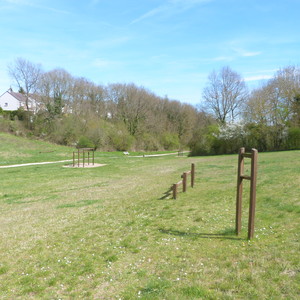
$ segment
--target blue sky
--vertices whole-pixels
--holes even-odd
[[[58,67],[63,68],[75,76],[84,77],[98,84],[117,83],[132,83],[145,87],[159,96],[167,96],[171,99],[192,104],[200,104],[202,91],[207,82],[208,75],[214,70],[218,70],[224,66],[229,66],[235,71],[241,74],[250,88],[259,86],[262,80],[272,77],[277,70],[290,64],[299,65],[300,43],[300,0],[89,0],[85,1],[69,0],[0,0],[0,95],[12,85],[12,80],[8,77],[7,66],[20,56],[34,63],[41,63],[45,72]]]

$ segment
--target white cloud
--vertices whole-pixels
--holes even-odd
[[[119,65],[120,63],[116,61],[102,59],[100,58],[96,58],[92,63],[93,66],[99,68],[106,68]]]
[[[266,80],[270,79],[274,76],[270,75],[255,75],[253,76],[246,77],[243,79],[247,82],[251,81]]]
[[[229,56],[220,56],[212,58],[212,61],[232,61],[233,59],[233,57]]]
[[[256,52],[245,52],[241,55],[247,57],[257,56],[261,54],[262,53],[258,51]]]
[[[61,14],[70,14],[70,12],[68,11],[57,9],[53,7],[45,6],[39,4],[32,1],[22,0],[3,0],[7,3],[15,5],[23,6],[27,6],[40,9],[46,10]]]
[[[251,57],[260,55],[263,52],[259,51],[248,51],[244,49],[240,48],[233,48],[233,51],[237,53],[238,56],[247,57]]]
[[[170,15],[176,14],[186,10],[190,9],[196,5],[202,4],[204,3],[214,1],[212,0],[168,0],[166,4],[157,7],[151,10],[150,10],[132,21],[131,24],[137,23],[145,19],[150,18],[156,15],[161,15],[165,14]]]
[[[91,46],[95,47],[99,47],[101,48],[106,47],[117,46],[125,43],[132,39],[128,36],[121,36],[119,37],[114,37],[107,39],[97,40],[90,42]]]

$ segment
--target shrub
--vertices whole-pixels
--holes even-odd
[[[78,141],[77,144],[77,148],[95,148],[95,146],[91,140],[87,137],[85,136],[81,136]]]
[[[180,144],[179,139],[177,134],[170,133],[166,133],[162,136],[161,141],[161,142],[165,150],[170,150],[179,149]]]

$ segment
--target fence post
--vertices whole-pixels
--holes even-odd
[[[195,165],[193,162],[191,165],[191,187],[194,187],[195,175]]]
[[[257,160],[258,152],[256,149],[252,149],[251,156],[251,174],[250,193],[250,203],[249,212],[248,231],[248,239],[250,240],[254,235],[254,222],[255,214],[256,198],[256,194],[257,164]]]
[[[245,152],[245,148],[240,148],[238,158],[238,169],[237,184],[237,188],[236,207],[236,233],[238,236],[241,230],[241,226],[242,208],[242,200],[243,184],[243,180],[242,175],[244,172],[244,159],[243,155]]]
[[[176,199],[177,195],[177,184],[173,184],[173,199]]]
[[[78,148],[78,167],[80,167],[80,150]]]
[[[187,188],[187,174],[185,171],[182,176],[183,178],[183,192],[186,192]]]

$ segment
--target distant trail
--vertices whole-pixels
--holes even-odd
[[[127,156],[130,157],[140,158],[143,157],[154,157],[165,156],[172,155],[176,155],[179,153],[177,152],[173,153],[159,154],[147,155],[131,156]],[[188,153],[191,151],[182,151],[184,152],[180,152],[183,153]]]
[[[38,165],[53,164],[57,163],[70,162],[74,160],[61,160],[63,161],[45,162],[32,163],[18,164],[12,165],[0,166],[0,168],[9,168],[20,167],[29,166]],[[161,156],[174,155],[178,154],[178,152],[174,153],[160,154],[147,155],[133,156],[127,156],[130,157],[134,158],[151,157],[157,157]],[[191,151],[185,151],[182,153],[187,153]]]
[[[30,163],[20,164],[10,165],[4,166],[0,166],[0,168],[8,168],[21,167],[26,166],[39,165],[52,164],[56,163],[69,162],[73,160],[62,160],[62,161],[46,162]]]

